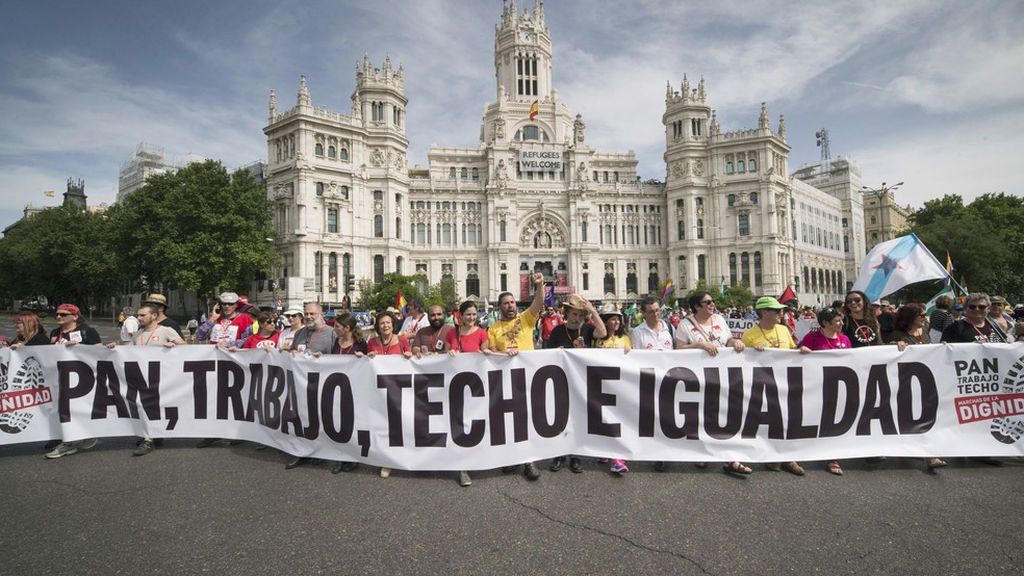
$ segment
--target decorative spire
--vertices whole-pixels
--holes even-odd
[[[711,114],[710,128],[709,131],[712,136],[720,134],[720,126],[717,119],[716,111],[712,109]]]
[[[269,118],[270,122],[274,121],[277,115],[276,111],[277,105],[277,101],[275,92],[272,88],[270,91],[269,104]]]
[[[544,4],[543,0],[539,0],[538,9],[538,15],[537,22],[542,28],[544,24]]]
[[[785,119],[784,114],[780,114],[778,127],[777,134],[784,142],[786,138],[786,130]]]
[[[761,105],[761,109],[759,117],[759,129],[769,129],[769,121],[766,103],[762,101]]]
[[[682,99],[684,103],[688,101],[690,94],[690,85],[686,74],[684,73],[681,89]]]
[[[305,75],[300,75],[300,82],[297,100],[297,104],[301,106],[310,106],[311,104],[310,96],[308,88],[307,80]]]
[[[703,75],[701,75],[699,83],[697,99],[700,103],[704,103],[706,99],[705,83]]]
[[[509,11],[509,15],[510,23],[514,25],[516,23],[517,15],[518,17],[515,2],[515,0],[510,0]]]
[[[671,81],[666,81],[666,103],[670,102],[672,97],[672,88],[670,82]]]
[[[390,79],[391,75],[392,67],[390,56],[386,54],[385,60],[383,66],[383,73],[386,80]]]
[[[367,53],[364,52],[363,66],[363,70],[364,74],[368,74],[371,70],[371,63]]]

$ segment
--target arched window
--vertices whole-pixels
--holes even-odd
[[[466,180],[468,177],[468,170],[466,167],[462,167],[460,172],[460,176],[462,180]]]
[[[586,221],[581,222],[581,242],[587,242],[588,240],[587,235],[588,237],[588,226]]]
[[[542,231],[538,231],[534,237],[534,248],[539,249],[548,249],[552,248],[552,239],[549,233]]]
[[[347,149],[343,148],[341,148],[339,156],[339,159],[343,161],[348,161],[349,159],[349,153]]]
[[[759,288],[762,284],[762,259],[760,250],[759,251],[754,252],[754,286]]]
[[[318,142],[315,146],[315,155],[319,156],[323,156],[324,154],[324,149],[323,144],[322,144]]]
[[[758,204],[759,199],[758,194],[757,192],[751,192],[749,196],[750,202],[755,205]]]
[[[338,233],[338,210],[332,207],[327,210],[327,233]]]
[[[395,271],[397,274],[401,274],[402,272],[404,260],[402,256],[397,256],[396,259],[395,267]]]
[[[742,158],[737,161],[737,172],[740,173],[744,173],[745,171],[745,162]]]
[[[401,239],[401,218],[396,217],[395,222],[395,235],[396,239]]]
[[[324,184],[321,182],[316,182],[315,185],[315,192],[317,196],[322,196],[324,193]]]
[[[375,201],[382,201],[383,199],[383,191],[379,190],[374,190],[373,192],[373,196]]]
[[[328,157],[332,159],[336,158],[336,148],[333,146],[329,146],[328,149]]]
[[[427,244],[426,224],[420,223],[416,225],[416,236],[415,240],[416,244],[423,245]]]
[[[750,284],[750,258],[748,252],[741,253],[740,263],[741,269],[742,281],[744,285],[749,286]]]
[[[737,285],[738,276],[737,275],[737,259],[735,253],[730,253],[728,258],[729,262],[730,285]]]
[[[748,171],[752,172],[756,172],[757,170],[757,161],[755,158],[751,157],[748,161]]]
[[[472,168],[472,180],[477,181],[479,180],[479,170],[477,167],[473,167],[475,168]]]
[[[506,221],[502,220],[499,224],[499,241],[504,242],[506,241],[507,232],[507,228]]]
[[[374,237],[379,238],[384,238],[383,223],[383,216],[379,214],[374,216]]]
[[[385,264],[383,255],[374,255],[374,282],[379,284],[383,282],[384,274],[384,268]]]
[[[450,167],[449,172],[449,178],[453,180],[456,179],[457,171],[455,167]]]
[[[339,188],[340,195],[345,199],[349,199],[349,189],[347,186],[343,185]]]
[[[606,272],[604,276],[603,285],[604,283],[603,289],[606,294],[611,294],[615,293],[615,278],[614,274],[610,272]]]
[[[735,194],[729,194],[727,197],[727,203],[730,207],[734,205],[735,204],[736,196]]]
[[[442,245],[450,245],[452,242],[452,227],[450,223],[446,223],[442,225]]]
[[[734,172],[733,163],[731,162],[726,162],[725,169],[725,173],[728,174],[733,174]]]
[[[738,215],[738,234],[741,236],[749,236],[750,232],[749,215],[745,213]]]
[[[697,239],[704,239],[704,223],[703,219],[697,219]]]
[[[698,276],[699,281],[707,282],[707,276],[706,255],[702,254],[697,256]]]

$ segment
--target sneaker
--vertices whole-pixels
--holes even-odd
[[[83,440],[78,442],[78,450],[86,450],[94,448],[98,444],[98,440],[94,438],[90,439]]]
[[[570,457],[569,462],[569,467],[571,472],[576,473],[582,473],[583,469],[582,468],[582,463],[580,459],[575,457]]]
[[[391,468],[381,467],[379,473],[380,477],[385,479],[389,478],[391,472]]]
[[[148,454],[155,449],[155,445],[153,441],[148,439],[141,440],[132,454],[134,456],[143,456]]]
[[[71,443],[61,443],[56,448],[45,454],[46,458],[54,459],[69,455],[72,455],[78,452],[78,448]]]
[[[524,465],[524,475],[527,480],[531,481],[535,481],[539,479],[540,475],[538,470],[534,463],[531,462]]]
[[[47,442],[44,446],[44,452],[48,452],[54,449],[62,443],[61,440],[52,440]]]
[[[465,471],[460,471],[458,479],[459,485],[463,487],[467,487],[471,485],[472,481],[470,475]]]
[[[354,462],[336,462],[331,470],[332,474],[338,474],[342,472],[350,472],[354,470],[358,467],[358,463]]]
[[[629,472],[628,466],[626,465],[625,461],[620,459],[614,460],[610,470],[612,473],[621,475]]]
[[[566,458],[562,457],[558,457],[554,459],[549,467],[549,471],[556,472],[560,471]]]

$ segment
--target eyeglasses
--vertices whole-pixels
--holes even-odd
[[[713,305],[715,302],[712,300],[705,300],[700,302],[701,305]]]
[[[289,314],[284,316],[287,318],[301,318],[302,316],[302,314]]]
[[[966,307],[971,310],[985,310],[990,306],[986,305],[978,305],[970,304]]]
[[[56,317],[65,317],[72,316],[72,314],[64,312],[58,312],[57,314],[56,312]]]
[[[219,304],[223,307],[231,306],[235,306],[238,304],[236,303],[228,303],[222,302]]]
[[[860,302],[864,301],[860,298],[850,298],[845,301],[846,304],[862,303]]]

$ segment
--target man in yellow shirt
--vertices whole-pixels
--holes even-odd
[[[534,298],[529,308],[522,313],[518,313],[516,299],[512,293],[504,292],[499,297],[500,318],[488,328],[488,345],[491,352],[504,353],[512,357],[522,351],[534,350],[533,334],[543,307],[545,295],[544,279],[542,273],[534,273],[532,278],[535,289]],[[539,480],[539,472],[534,462],[529,462],[524,465],[524,476],[531,481]],[[502,468],[502,472],[507,474],[515,471],[516,466],[507,466]]]
[[[755,310],[758,317],[758,323],[743,334],[741,339],[746,346],[762,352],[769,348],[789,350],[798,348],[788,327],[779,323],[785,308],[775,297],[765,296],[758,299],[755,305]],[[783,469],[797,476],[803,476],[805,472],[798,462],[792,461],[783,463],[767,463],[766,467],[770,470],[776,471]],[[807,353],[811,350],[806,347],[800,347],[800,353]]]
[[[500,318],[491,325],[488,330],[488,344],[491,351],[513,355],[521,351],[534,350],[533,334],[544,302],[545,292],[543,274],[534,272],[533,277],[535,292],[533,300],[529,308],[522,313],[518,313],[516,300],[513,294],[509,292],[502,293],[499,297]]]

